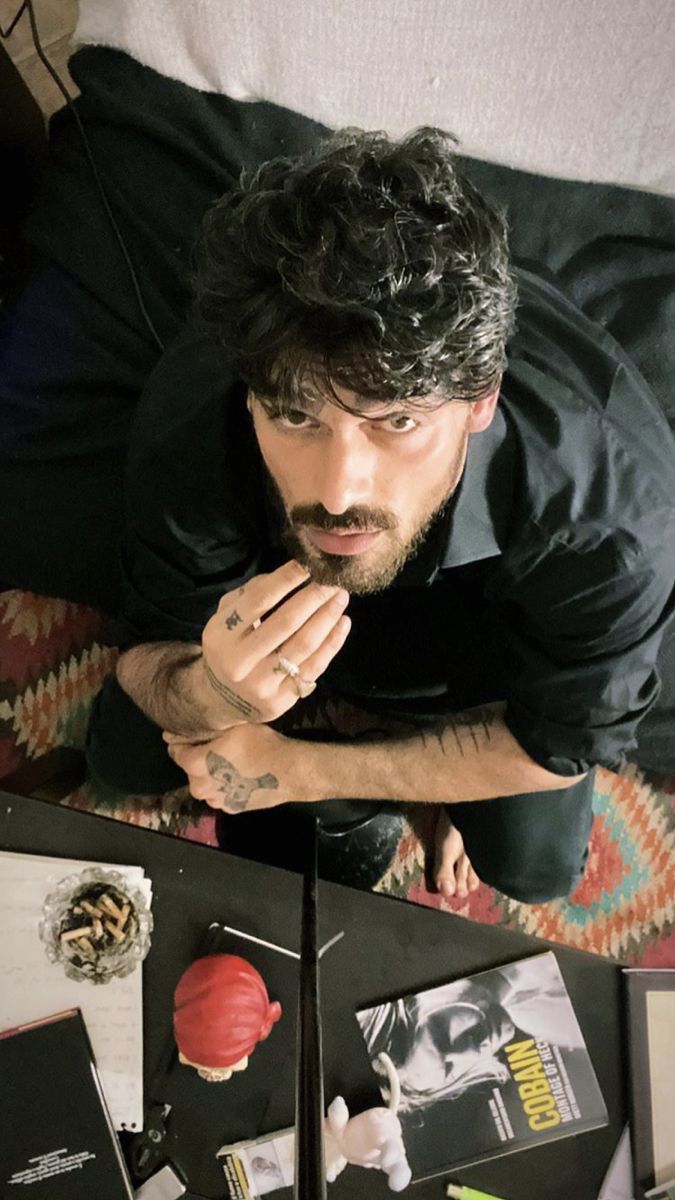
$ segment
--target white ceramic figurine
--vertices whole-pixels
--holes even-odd
[[[351,1118],[343,1097],[336,1097],[328,1109],[324,1124],[324,1139],[327,1181],[332,1183],[348,1163],[366,1168],[380,1169],[387,1174],[389,1188],[396,1193],[402,1191],[412,1180],[403,1142],[401,1124],[396,1114],[400,1093],[395,1067],[385,1053],[380,1056],[389,1076],[391,1101],[389,1107],[374,1107]]]

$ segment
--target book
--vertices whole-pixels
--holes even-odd
[[[589,1055],[554,953],[550,951],[358,1011],[357,1018],[385,1101],[397,1103],[408,1158],[415,1182],[491,1158],[607,1125],[607,1113]]]
[[[106,1104],[81,1013],[76,1008],[0,1034],[0,1196],[29,1195],[32,1200],[131,1200],[134,1194]]]
[[[624,969],[627,1000],[630,1080],[631,1136],[633,1163],[634,1191],[636,1200],[662,1200],[675,1196],[675,1041],[675,969]]]

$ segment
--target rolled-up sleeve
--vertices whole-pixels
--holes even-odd
[[[656,661],[664,630],[675,607],[672,520],[661,528],[660,544],[647,547],[616,536],[590,536],[583,547],[569,548],[562,532],[553,546],[532,556],[529,567],[502,589],[499,629],[508,688],[505,721],[511,733],[536,763],[561,776],[582,774],[597,764],[616,770],[623,765],[626,754],[635,748],[637,727],[657,698],[660,686]]]

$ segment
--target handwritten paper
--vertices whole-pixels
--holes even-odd
[[[142,970],[140,966],[124,979],[114,979],[103,985],[68,979],[61,965],[50,963],[38,933],[45,897],[63,878],[92,866],[104,866],[118,871],[151,901],[151,884],[140,867],[0,852],[0,1029],[5,1029],[73,1007],[79,1007],[83,1015],[98,1067],[106,1100],[116,1129],[141,1129],[143,1120]]]

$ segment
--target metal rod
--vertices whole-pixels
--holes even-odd
[[[317,866],[318,844],[318,822],[312,817],[309,825],[303,886],[300,980],[298,1003],[295,1146],[295,1200],[326,1200],[323,1132],[323,1114],[324,1106],[318,948],[318,879]]]

